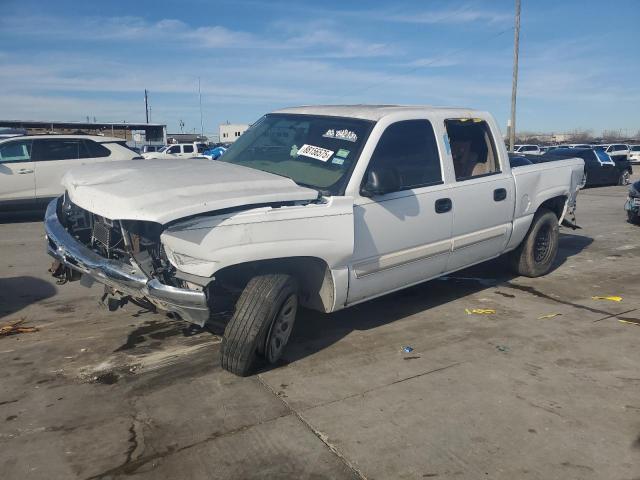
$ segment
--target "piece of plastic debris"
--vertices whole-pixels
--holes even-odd
[[[508,352],[510,350],[508,346],[502,345],[498,345],[497,344],[496,349],[502,352]]]
[[[40,330],[35,327],[24,327],[20,326],[25,320],[24,318],[17,321],[4,325],[0,326],[0,336],[7,336],[16,334],[37,332]]]
[[[618,302],[622,301],[623,298],[619,296],[592,296],[591,298],[594,300],[605,300]]]
[[[415,349],[410,346],[403,346],[402,350],[406,353],[411,353]]]
[[[481,309],[477,308],[475,309],[465,309],[465,312],[470,315],[471,314],[477,314],[482,315],[495,314],[497,310],[493,309]]]
[[[550,314],[543,315],[537,318],[540,319],[548,319],[553,318],[557,316],[561,316],[563,314],[559,313],[552,313]]]
[[[87,351],[87,348],[83,348],[79,350],[83,353]]]
[[[618,320],[620,323],[629,324],[640,326],[640,320],[639,322],[629,321],[620,319]]]

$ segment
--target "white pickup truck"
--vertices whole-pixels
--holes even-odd
[[[233,313],[225,329],[221,350],[221,366],[239,375],[249,375],[257,358],[277,362],[289,338],[299,305],[329,313],[508,253],[516,273],[534,277],[549,272],[557,252],[559,223],[573,210],[584,173],[583,159],[572,159],[522,166],[512,170],[496,121],[486,112],[464,109],[411,106],[309,106],[281,110],[265,116],[236,141],[219,161],[196,160],[128,162],[74,169],[62,180],[67,192],[48,206],[45,222],[49,254],[55,258],[53,273],[64,280],[81,276],[103,283],[110,308],[116,308],[128,300],[174,313],[186,320],[203,325],[214,311],[231,308]]]

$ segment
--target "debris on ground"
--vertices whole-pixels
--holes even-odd
[[[618,321],[621,323],[628,324],[636,325],[640,326],[640,321],[637,322],[633,321],[619,319]]]
[[[0,326],[0,336],[6,336],[24,333],[32,333],[40,331],[35,327],[31,327],[19,326],[26,320],[23,318],[5,325]]]
[[[537,318],[540,320],[547,319],[555,318],[554,317],[563,315],[560,313],[553,313],[549,314],[543,315]]]
[[[592,296],[591,298],[594,300],[606,300],[610,301],[621,302],[623,298],[619,296]]]
[[[505,352],[509,352],[509,347],[504,345],[497,345],[496,348],[498,351]]]
[[[414,352],[412,351],[415,349],[410,346],[403,346],[402,348],[403,352],[408,353]]]
[[[475,309],[465,309],[466,314],[470,315],[473,314],[486,315],[491,314],[495,314],[497,310],[493,309],[481,309],[477,308]]]

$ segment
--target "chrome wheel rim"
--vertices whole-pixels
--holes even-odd
[[[623,173],[622,180],[622,185],[627,185],[629,184],[629,180],[630,176],[628,171],[626,171]]]
[[[296,315],[298,303],[297,296],[292,293],[285,301],[279,311],[271,326],[267,341],[266,356],[269,363],[274,363],[280,358],[291,334]]]
[[[542,263],[547,260],[551,250],[551,227],[547,225],[540,229],[536,235],[534,245],[534,261],[537,263]]]

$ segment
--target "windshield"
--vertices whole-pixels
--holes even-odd
[[[633,146],[632,148],[631,146],[631,151],[640,151],[640,146]]]
[[[220,161],[236,164],[291,178],[296,183],[316,189],[327,195],[337,195],[342,194],[356,161],[373,125],[370,121],[350,118],[307,115],[283,114],[269,114],[257,122],[231,145]]]

